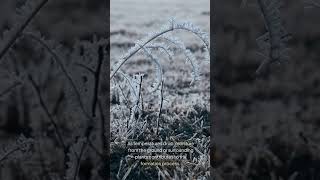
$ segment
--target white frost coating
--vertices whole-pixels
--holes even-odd
[[[168,23],[163,26],[158,30],[148,34],[147,36],[138,41],[137,42],[134,47],[130,48],[127,53],[122,56],[120,60],[116,63],[111,73],[110,78],[112,79],[114,76],[125,62],[140,50],[144,48],[148,44],[152,41],[159,37],[160,37],[169,32],[176,30],[185,30],[191,32],[201,39],[205,46],[207,54],[206,58],[207,60],[210,55],[209,56],[210,48],[209,37],[207,33],[201,30],[200,28],[189,22],[181,21],[176,21],[174,18],[170,19]],[[194,71],[194,75],[196,78],[197,73],[198,72]],[[186,54],[190,54],[188,51]]]
[[[162,81],[162,76],[163,72],[162,71],[162,67],[158,59],[158,57],[156,57],[156,56],[152,54],[150,50],[144,47],[143,48],[143,49],[149,57],[154,63],[156,65],[157,79],[156,77],[157,81],[153,84],[153,88],[149,89],[150,92],[153,92],[157,90],[160,85]]]
[[[151,49],[157,49],[161,52],[167,54],[169,59],[172,60],[172,59],[174,55],[173,51],[171,49],[170,51],[170,46],[169,46],[164,43],[153,43],[147,46],[146,47],[146,48]]]
[[[133,99],[131,99],[133,103],[133,107],[131,108],[130,117],[130,122],[133,122],[134,116],[137,111],[138,111],[140,102],[141,91],[141,87],[142,79],[144,75],[139,73],[139,74],[133,76],[133,78],[131,78],[131,83],[133,87],[132,92],[135,95],[130,97]]]
[[[195,57],[190,50],[186,48],[184,44],[179,38],[171,36],[164,35],[163,38],[171,43],[172,43],[176,46],[183,51],[187,59],[186,60],[191,64],[192,68],[192,73],[191,75],[193,80],[192,81],[190,84],[191,84],[195,83],[193,82],[200,79],[200,75],[199,64],[197,62]]]

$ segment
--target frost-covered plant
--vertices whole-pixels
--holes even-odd
[[[207,55],[206,57],[208,62],[210,49],[209,36],[203,31],[200,28],[189,22],[181,22],[174,19],[170,19],[169,23],[160,28],[159,30],[149,34],[145,37],[135,43],[135,46],[128,50],[128,52],[122,56],[118,62],[112,67],[112,71],[110,76],[111,80],[126,61],[128,60],[139,51],[143,50],[147,57],[152,60],[156,67],[157,75],[156,83],[153,85],[152,92],[158,89],[162,81],[163,72],[162,71],[162,67],[158,59],[155,55],[151,53],[149,49],[158,48],[165,52],[171,57],[171,53],[170,48],[163,43],[159,44],[160,43],[154,44],[152,42],[159,38],[162,38],[171,43],[177,46],[178,48],[183,50],[187,58],[187,60],[192,66],[192,74],[193,80],[192,82],[198,79],[200,75],[198,64],[195,59],[191,51],[186,48],[183,42],[182,42],[176,37],[167,34],[167,33],[178,30],[184,30],[190,32],[200,38],[204,44]]]
[[[111,67],[112,71],[110,75],[111,80],[117,75],[125,80],[128,84],[128,89],[131,98],[127,98],[126,100],[130,100],[131,107],[130,108],[130,113],[128,122],[133,122],[134,116],[139,109],[139,106],[143,107],[141,92],[142,81],[143,75],[136,75],[132,78],[124,72],[119,69],[131,58],[140,51],[155,65],[156,75],[155,83],[149,89],[148,87],[149,92],[157,92],[159,99],[159,111],[157,121],[157,127],[159,124],[159,119],[161,115],[161,111],[163,106],[163,84],[165,83],[165,79],[163,75],[163,66],[160,62],[159,57],[152,50],[158,50],[169,57],[169,59],[173,59],[173,47],[182,51],[186,58],[186,62],[190,64],[192,68],[192,80],[190,84],[193,84],[197,80],[199,80],[201,71],[199,67],[199,63],[194,55],[179,38],[169,33],[174,31],[183,30],[193,34],[200,39],[204,46],[204,50],[206,53],[205,62],[209,62],[210,54],[209,55],[210,49],[209,37],[206,32],[202,31],[200,28],[189,22],[179,21],[173,18],[169,20],[169,22],[156,31],[149,34],[145,37],[137,41],[134,46],[125,53],[116,64]],[[111,84],[111,89],[114,89],[115,84],[118,84],[118,88],[122,86],[118,80]],[[120,96],[125,96],[121,87],[120,89]]]
[[[164,106],[165,102],[171,103],[175,97],[167,97],[167,84],[165,72],[169,71],[160,59],[167,58],[172,61],[181,59],[175,57],[180,51],[186,60],[186,64],[190,65],[192,69],[192,79],[190,85],[194,84],[200,77],[203,71],[200,67],[200,62],[195,55],[195,52],[186,45],[174,32],[186,31],[198,38],[202,44],[205,53],[204,64],[210,62],[210,49],[209,36],[198,27],[189,22],[181,21],[170,19],[168,23],[163,26],[158,30],[137,41],[134,46],[125,53],[111,68],[111,110],[111,150],[115,152],[111,154],[117,158],[118,151],[117,148],[125,149],[126,143],[134,139],[145,140],[164,140],[173,139],[177,140],[186,132],[182,124],[190,125],[190,121],[198,115],[188,110],[179,115],[173,112],[175,107],[169,110]],[[196,177],[209,178],[209,170],[204,167],[209,167],[209,138],[193,132],[197,129],[208,128],[203,126],[199,127],[195,125],[195,129],[190,131],[192,137],[187,138],[193,142],[197,142],[197,152],[190,158],[190,164],[186,163],[176,168],[157,167],[153,169],[158,173],[158,177],[168,179],[174,178],[176,179],[180,178],[191,179]],[[142,58],[154,64],[156,74],[155,79],[150,78],[150,82],[154,82],[152,86],[146,85],[147,77],[151,77],[148,70],[140,70],[138,74],[129,75],[122,66],[138,53],[143,54]],[[130,155],[123,153],[119,160],[120,164],[115,165],[118,169],[118,173],[114,175],[119,179],[129,179],[130,175],[135,174],[132,170],[144,168],[139,166],[139,161],[130,159]],[[176,128],[181,129],[181,134],[177,135],[171,130]],[[173,72],[175,78],[179,79],[179,73]],[[167,127],[174,126],[176,121],[181,127]],[[202,121],[206,121],[205,117],[201,117]],[[160,122],[167,122],[168,122],[160,126]],[[177,66],[181,66],[181,63],[176,62]],[[126,66],[126,68],[132,68],[135,66]],[[187,104],[181,105],[185,108]],[[184,166],[189,168],[183,169]],[[192,101],[191,98],[187,101]],[[187,109],[193,109],[192,107]]]

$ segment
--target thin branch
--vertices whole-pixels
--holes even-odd
[[[172,59],[172,55],[169,51],[169,49],[166,49],[164,46],[160,45],[148,45],[150,46],[146,46],[146,48],[151,49],[162,49],[167,55],[170,60]]]
[[[8,158],[10,155],[19,150],[18,146],[17,148],[13,149],[9,151],[4,155],[0,158],[0,163],[4,160]]]
[[[101,131],[102,147],[103,151],[105,151],[109,148],[108,147],[106,143],[108,139],[107,138],[105,135],[105,131],[106,121],[103,111],[102,103],[100,99],[98,102],[100,111],[101,121],[101,125],[102,131]]]
[[[134,116],[135,116],[135,114],[137,110],[138,109],[139,109],[140,98],[142,89],[141,90],[143,77],[142,75],[137,76],[140,78],[138,83],[139,85],[138,95],[137,93],[136,95],[137,99],[136,99],[135,103],[131,109],[130,117],[130,121],[132,121]],[[129,126],[129,124],[127,124],[127,129]]]
[[[109,149],[109,145],[110,141],[106,131],[107,125],[109,125],[109,122],[108,124],[105,117],[108,116],[104,114],[103,108],[101,100],[98,100],[99,110],[100,108],[101,124],[101,128],[102,128],[100,133],[102,144],[102,152],[103,157],[102,159],[105,167],[104,171],[106,171],[106,173],[103,173],[102,177],[105,179],[107,179],[109,176],[109,172],[110,166],[108,162],[109,162],[109,153],[110,155]],[[109,112],[108,110],[107,112]]]
[[[77,180],[78,174],[80,169],[81,161],[83,155],[86,147],[89,141],[88,138],[84,143],[81,148],[80,153],[78,156],[76,162],[77,160],[75,175],[74,173],[73,180]]]
[[[92,116],[95,117],[96,115],[95,113],[97,104],[99,91],[100,83],[101,70],[104,57],[104,53],[103,48],[102,46],[99,46],[98,53],[98,63],[97,68],[95,72],[95,76],[94,89],[93,99],[92,108]]]
[[[15,42],[19,37],[24,30],[31,21],[43,7],[49,0],[43,0],[32,12],[28,18],[20,25],[14,34],[9,40],[5,47],[0,51],[0,62],[1,60],[8,50],[12,47]]]
[[[157,73],[157,77],[158,81],[154,86],[152,90],[151,88],[151,92],[153,92],[157,90],[160,85],[163,78],[162,79],[163,73],[162,67],[157,57],[152,54],[149,50],[150,49],[148,49],[144,47],[142,47],[144,51],[147,55],[155,64],[157,68],[156,67]],[[141,46],[140,43],[139,45]]]
[[[157,123],[156,134],[158,134],[159,130],[159,121],[161,116],[163,105],[163,98],[164,100],[163,95],[163,79],[161,83],[160,94],[160,104],[159,111],[157,119]]]
[[[125,96],[124,91],[120,84],[118,84],[119,90],[120,88],[121,93],[124,98],[126,102],[126,104],[125,102],[126,106],[130,109],[132,107],[130,107],[128,98]]]
[[[80,67],[86,70],[92,74],[93,76],[95,73],[95,71],[94,71],[90,68],[80,63],[75,63],[75,65]]]
[[[57,62],[61,69],[63,73],[66,77],[71,85],[72,88],[75,93],[77,100],[79,103],[81,109],[84,114],[88,119],[92,121],[92,117],[87,113],[84,107],[84,105],[81,99],[81,96],[79,91],[78,91],[76,86],[72,78],[68,73],[60,57],[42,40],[33,34],[31,33],[25,33],[24,35],[27,37],[29,37],[36,41],[44,47],[54,58],[56,62]]]
[[[44,102],[44,101],[41,95],[40,89],[36,83],[31,76],[32,75],[28,75],[28,78],[35,91],[36,94],[39,100],[39,102],[44,111],[48,117],[50,121],[50,122],[53,126],[56,134],[58,138],[58,139],[65,151],[67,150],[67,147],[64,141],[64,139],[61,132],[60,132],[59,128],[51,114],[48,109]]]

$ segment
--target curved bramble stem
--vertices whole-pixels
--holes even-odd
[[[150,34],[141,40],[124,55],[118,63],[117,62],[113,71],[112,71],[110,75],[110,79],[112,79],[125,62],[138,52],[140,50],[152,41],[161,36],[169,32],[171,32],[175,30],[183,30],[188,31],[194,34],[202,40],[208,52],[210,51],[210,45],[208,35],[199,28],[191,23],[187,22],[177,22],[173,19],[171,19],[167,25],[163,26],[160,30]]]
[[[163,92],[163,85],[164,87],[163,83],[163,79],[161,82],[160,90],[159,88],[159,93],[160,105],[158,114],[157,119],[156,126],[157,124],[156,130],[156,134],[160,133],[159,132],[159,121],[161,116],[163,105],[163,99],[164,101]]]

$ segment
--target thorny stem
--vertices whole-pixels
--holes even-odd
[[[42,8],[49,0],[43,0],[32,12],[28,18],[24,21],[16,31],[12,37],[9,40],[7,44],[0,52],[0,61],[2,58],[6,53],[12,46],[26,27]]]
[[[112,73],[110,77],[110,79],[112,79],[116,73],[125,62],[135,54],[147,44],[150,42],[163,34],[164,34],[168,32],[173,31],[173,27],[172,29],[168,29],[158,33],[142,44],[140,46],[136,47],[134,51],[127,56],[123,58],[122,62],[120,63]]]
[[[106,119],[105,118],[103,111],[103,109],[101,101],[99,100],[98,102],[100,111],[101,119],[101,128],[102,128],[101,132],[102,144],[102,148],[104,151],[108,149],[107,144],[107,138],[105,134]]]
[[[159,122],[162,111],[163,103],[163,98],[164,100],[163,95],[163,81],[162,79],[160,92],[160,96],[161,100],[160,98],[160,104],[159,113],[157,119],[157,123],[156,134],[158,134],[159,130]]]
[[[169,27],[168,28],[156,33],[148,39],[143,42],[133,49],[131,53],[125,56],[120,63],[113,71],[110,76],[110,78],[111,80],[114,76],[125,62],[138,52],[140,50],[146,46],[149,43],[155,39],[166,33],[176,30],[180,29],[181,30],[185,30],[192,33],[197,34],[192,31],[186,28],[182,27],[175,27],[173,21],[171,21],[171,26]],[[201,38],[205,45],[208,50],[209,50],[209,44]]]
[[[139,104],[142,104],[141,105],[141,110],[138,106],[138,110],[139,108],[142,112],[143,110],[143,103],[144,102],[140,100],[143,100],[142,97],[142,84],[143,76],[140,76],[139,90],[138,97],[139,99],[137,103],[137,107]],[[141,114],[139,114],[139,119],[141,116]],[[140,102],[140,101],[142,102],[140,103]]]
[[[109,153],[109,146],[108,148],[109,141],[109,137],[107,137],[105,130],[107,128],[106,125],[110,124],[106,122],[105,115],[103,112],[103,109],[101,100],[98,100],[99,110],[100,108],[101,124],[101,129],[102,127],[100,134],[101,132],[102,148],[102,159],[104,164],[103,167],[104,169],[102,170],[107,172],[105,174],[104,172],[102,176],[104,179],[108,179],[109,175],[108,173],[110,168],[109,165],[110,167],[109,163],[106,163],[110,160],[108,159]]]
[[[101,46],[99,46],[98,53],[98,63],[97,68],[95,72],[95,76],[94,91],[92,107],[92,116],[94,117],[97,115],[95,114],[98,98],[99,90],[100,78],[100,74],[102,66],[102,63],[104,58],[104,54],[103,47]]]
[[[69,75],[60,58],[47,44],[37,37],[30,33],[26,34],[24,35],[26,35],[37,41],[39,43],[52,55],[60,67],[62,71],[67,78],[76,95],[76,97],[79,103],[81,109],[84,115],[89,119],[91,123],[93,123],[93,119],[86,111],[84,107],[84,105],[81,99],[81,96],[73,80],[70,75]],[[86,141],[83,145],[81,149],[81,152],[78,158],[78,160],[76,172],[74,176],[74,179],[76,180],[80,166],[81,157],[83,153],[84,149],[88,143],[88,140],[92,132],[92,125],[88,124],[87,128],[86,128],[84,136],[88,139]],[[60,133],[58,133],[58,136],[63,145],[64,148],[66,152],[66,148],[67,149],[63,142],[62,137]],[[49,111],[46,109],[49,118],[51,118]],[[101,69],[101,64],[99,68],[100,69]],[[99,77],[100,75],[100,70],[99,71]],[[54,122],[53,119],[50,121]],[[56,128],[57,130],[57,126],[55,124]],[[102,60],[101,58],[101,62],[102,64]],[[58,131],[56,130],[56,132],[60,132]],[[98,96],[94,97],[97,98],[97,97]]]

